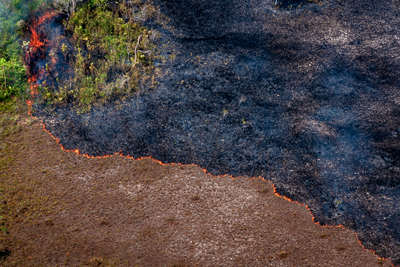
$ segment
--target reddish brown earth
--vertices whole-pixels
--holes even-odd
[[[48,133],[44,132],[41,124],[26,115],[21,115],[14,121],[1,115],[0,170],[1,223],[0,250],[8,250],[12,253],[1,262],[1,266],[330,266],[391,266],[388,260],[379,260],[372,252],[364,250],[353,232],[336,227],[322,227],[313,223],[311,214],[304,205],[293,203],[275,195],[272,183],[260,179],[213,177],[196,166],[162,165],[150,159],[134,160],[116,156],[98,159],[91,159],[64,151]]]

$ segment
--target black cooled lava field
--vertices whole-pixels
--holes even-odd
[[[379,256],[391,259],[394,264],[400,265],[400,48],[400,4],[399,0],[283,1],[278,9],[271,0],[169,0],[165,1],[153,1],[170,20],[172,28],[158,27],[161,34],[160,45],[169,43],[162,53],[175,55],[175,59],[156,64],[162,71],[157,89],[136,95],[121,105],[109,104],[85,114],[79,114],[65,107],[48,112],[45,106],[33,105],[34,113],[67,150],[78,150],[83,154],[98,156],[120,153],[134,157],[151,157],[166,163],[196,164],[211,174],[254,177],[260,176],[275,183],[277,193],[309,206],[316,221],[324,225],[341,225],[356,232],[364,247],[375,251]]]

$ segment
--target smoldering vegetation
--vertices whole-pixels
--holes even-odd
[[[26,21],[27,26],[22,28],[23,35],[26,39],[24,47],[25,56],[24,60],[27,70],[33,98],[31,100],[38,104],[45,104],[49,106],[73,106],[78,113],[83,113],[90,110],[94,106],[100,106],[105,103],[110,102],[123,101],[138,91],[144,91],[144,87],[153,88],[156,84],[156,75],[160,72],[154,69],[154,59],[164,60],[158,57],[153,41],[157,39],[159,35],[157,31],[147,28],[141,25],[149,19],[154,23],[165,24],[164,19],[154,6],[137,1],[120,3],[101,0],[90,0],[77,3],[74,12],[70,12],[67,7],[61,7],[57,10],[48,7],[32,12]]]
[[[400,228],[398,223],[400,188],[400,143],[399,46],[398,35],[400,6],[394,1],[332,1],[321,4],[307,3],[294,10],[276,8],[272,1],[206,0],[154,1],[168,18],[173,29],[157,28],[161,35],[158,45],[169,44],[160,54],[172,60],[154,63],[162,69],[157,89],[136,95],[119,105],[111,103],[79,115],[68,107],[54,107],[50,109],[45,105],[34,105],[34,114],[43,120],[46,127],[66,149],[79,149],[80,153],[97,156],[119,153],[136,157],[151,157],[166,163],[196,164],[215,175],[260,176],[275,183],[278,193],[309,206],[318,223],[332,225],[340,224],[355,231],[365,247],[376,251],[379,256],[389,258],[396,264],[400,264]]]

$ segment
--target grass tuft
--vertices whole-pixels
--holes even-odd
[[[282,259],[283,259],[288,257],[289,253],[285,251],[281,251],[280,253],[279,251],[278,257]]]

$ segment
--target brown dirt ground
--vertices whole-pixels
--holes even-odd
[[[8,249],[12,253],[0,262],[4,266],[210,266],[392,266],[388,260],[380,260],[371,252],[363,249],[353,232],[336,227],[322,227],[313,223],[311,214],[304,205],[293,203],[275,195],[272,183],[258,179],[214,177],[194,166],[162,165],[150,159],[134,160],[116,156],[98,159],[91,159],[64,151],[48,133],[44,132],[41,124],[27,115],[20,115],[15,121],[4,119],[3,113],[0,128],[0,211],[1,215],[0,254]]]

